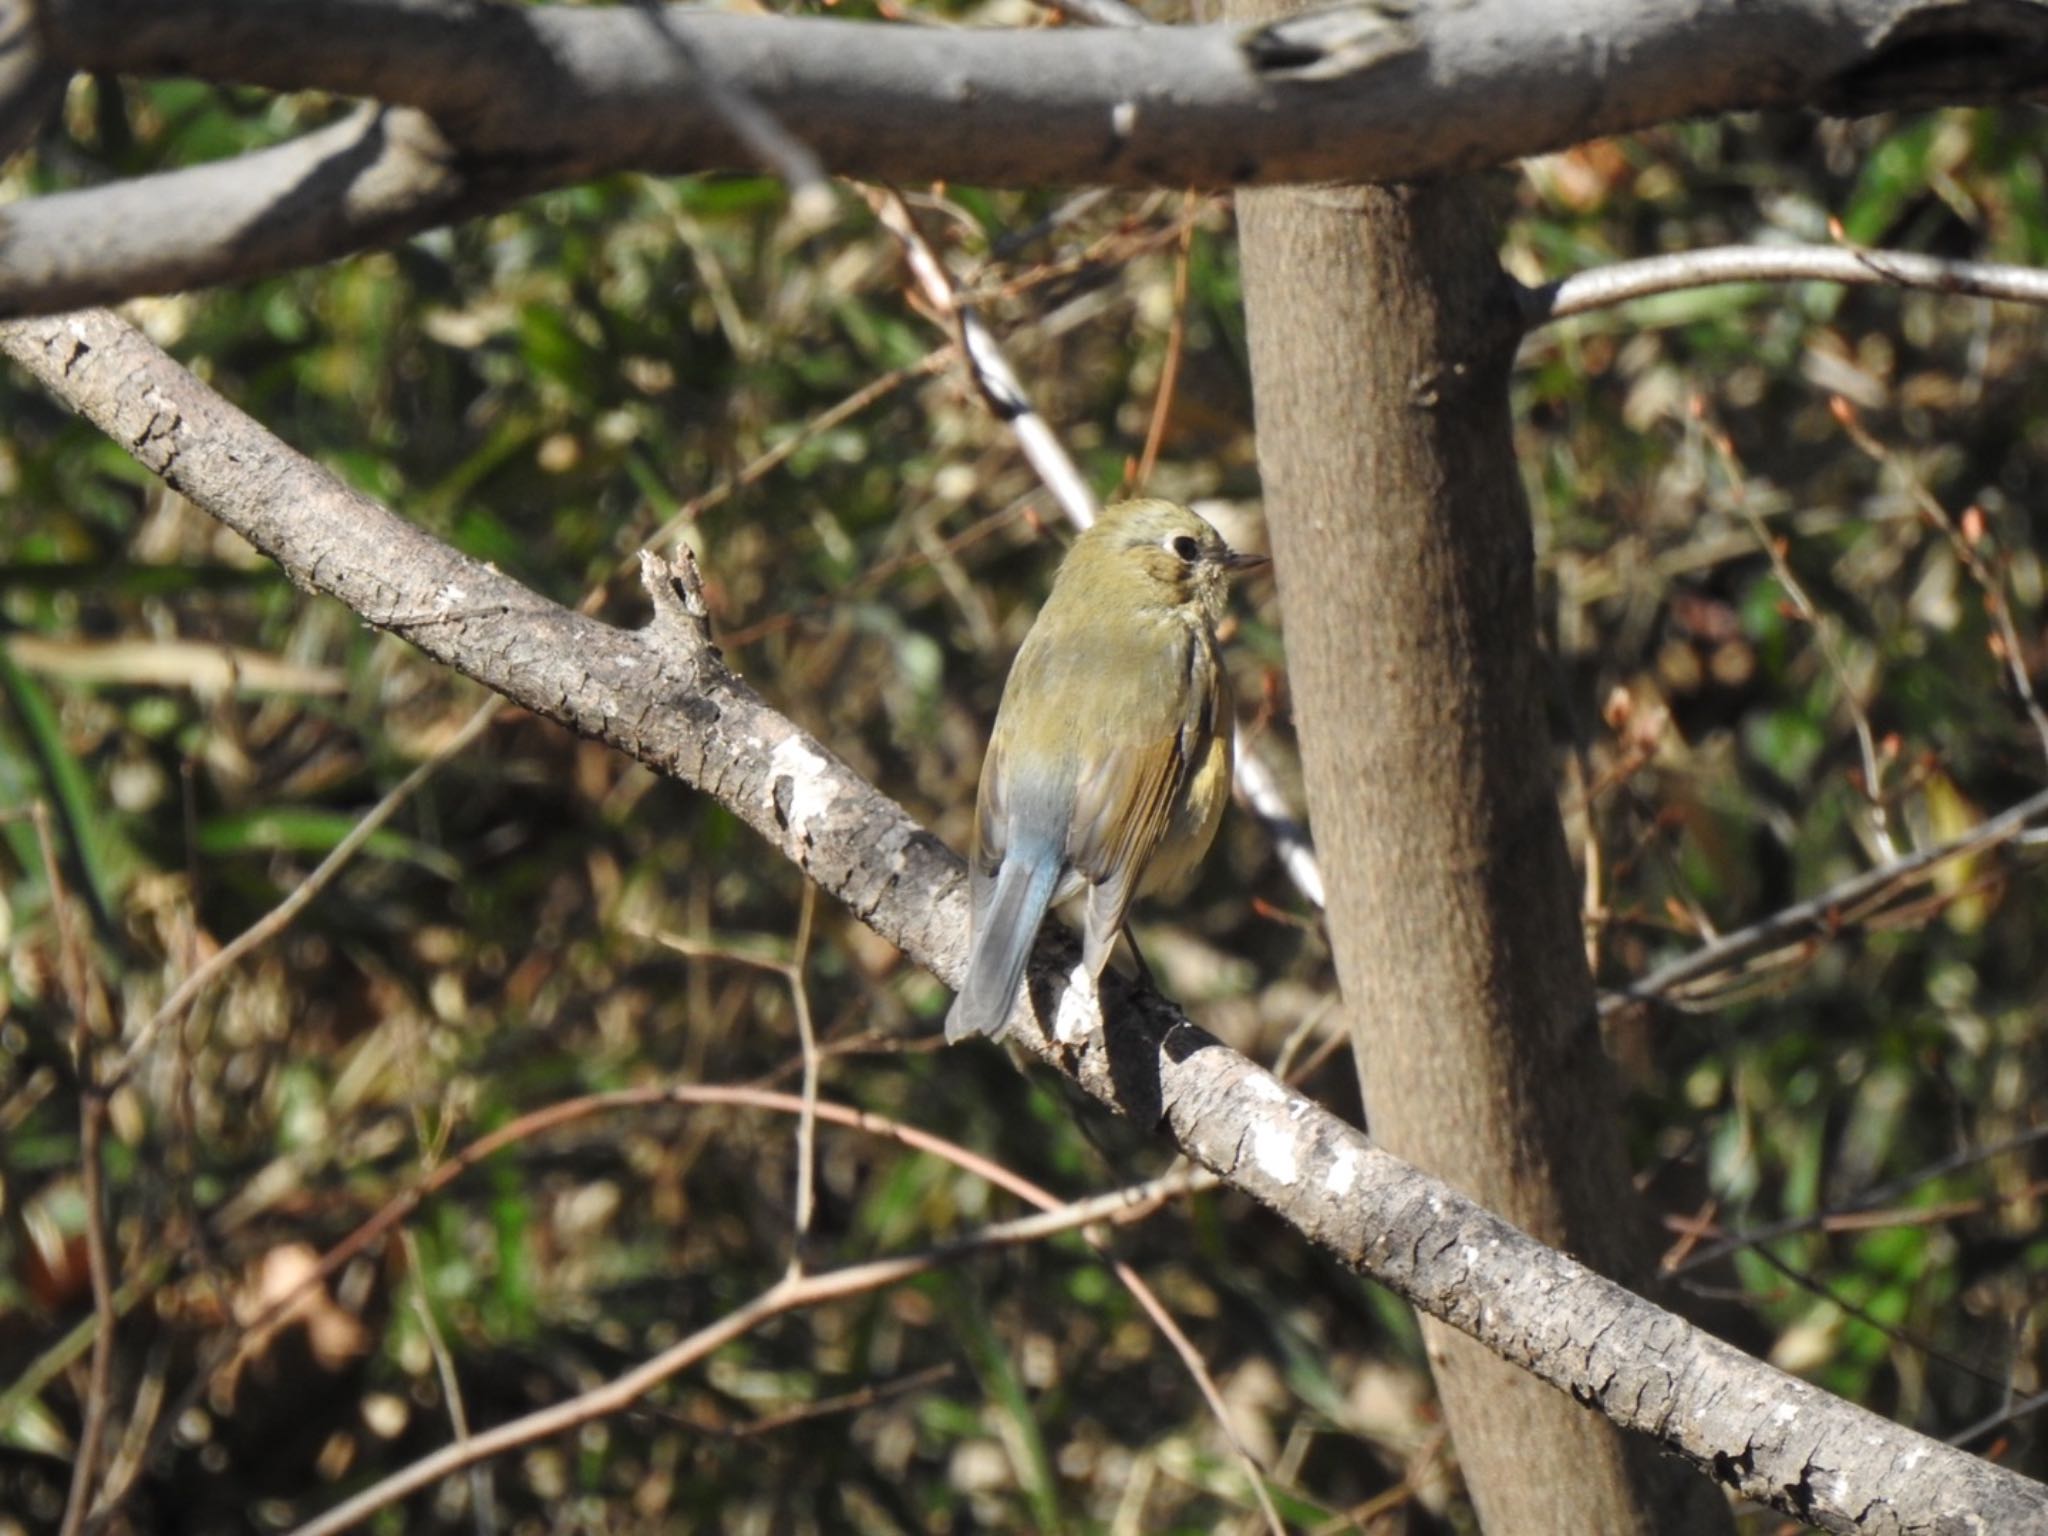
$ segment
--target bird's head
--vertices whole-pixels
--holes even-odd
[[[1212,625],[1222,618],[1230,576],[1267,565],[1267,557],[1233,551],[1211,524],[1185,506],[1159,499],[1136,499],[1112,505],[1076,542],[1063,563],[1059,580],[1081,579],[1086,585],[1121,594],[1134,606],[1193,607]]]

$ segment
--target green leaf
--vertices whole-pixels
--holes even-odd
[[[198,851],[212,858],[280,851],[325,855],[353,831],[360,816],[300,807],[277,807],[211,818],[200,826],[197,839]],[[460,865],[445,851],[385,827],[370,835],[362,852],[387,861],[412,863],[450,882],[461,878]]]

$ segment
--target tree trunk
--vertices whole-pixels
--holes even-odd
[[[1452,180],[1418,187],[1247,190],[1238,201],[1259,445],[1313,825],[1329,888],[1329,923],[1374,1136],[1391,1151],[1445,1177],[1518,1225],[1628,1284],[1645,1274],[1652,1236],[1628,1177],[1615,1084],[1602,1050],[1578,928],[1574,881],[1555,799],[1534,613],[1530,519],[1513,453],[1506,382],[1520,330],[1478,183]],[[1710,1532],[1732,1528],[1720,1493],[1466,1338],[1425,1320],[1431,1359],[1469,1489],[1487,1529],[1502,1533]]]

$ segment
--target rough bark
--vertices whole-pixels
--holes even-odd
[[[1424,187],[1266,191],[1240,196],[1239,215],[1260,455],[1310,807],[1329,894],[1329,925],[1374,1139],[1604,1273],[1638,1284],[1652,1237],[1628,1179],[1615,1085],[1603,1055],[1577,925],[1574,883],[1555,800],[1534,614],[1532,529],[1512,448],[1507,387],[1520,310],[1495,258],[1496,232],[1473,182],[1447,181]],[[1504,1533],[1705,1532],[1731,1528],[1722,1500],[1674,1471],[1647,1440],[1630,1440],[1453,1331],[1427,1324],[1432,1363],[1469,1488],[1487,1529]]]
[[[1076,1046],[1056,1045],[1050,1023],[1077,954],[1070,936],[1050,935],[1035,959],[1030,984],[1041,1022],[1012,1036],[1093,1096],[1145,1126],[1160,1126],[1186,1151],[1346,1263],[1620,1425],[1655,1436],[1669,1452],[1740,1493],[1833,1531],[2048,1536],[2048,1488],[1894,1424],[1776,1371],[1608,1281],[1387,1152],[1198,1029],[1156,994],[1106,987],[1114,1025],[1095,1017]],[[118,319],[92,312],[0,326],[0,349],[157,475],[251,541],[304,588],[339,598],[361,616],[527,707],[712,795],[865,922],[950,983],[964,969],[966,900],[961,860],[726,669],[669,572],[653,572],[654,622],[630,632],[570,612],[430,537],[283,444]]]
[[[0,142],[57,70],[169,75],[363,96],[394,110],[221,165],[20,202],[0,213],[0,315],[38,312],[274,272],[381,243],[608,171],[780,170],[767,123],[814,168],[900,181],[1201,185],[1406,179],[1472,169],[1685,115],[1773,105],[1851,112],[1947,102],[2038,99],[2048,75],[2048,9],[2001,0],[1709,0],[1669,7],[1628,0],[1426,0],[1341,6],[1273,24],[1104,30],[927,28],[642,5],[596,8],[450,0],[38,0],[43,63],[10,73],[0,55]]]

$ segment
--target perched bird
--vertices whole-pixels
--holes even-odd
[[[980,779],[972,856],[970,952],[966,980],[947,1018],[947,1040],[1002,1033],[1014,1007],[1030,951],[1048,908],[1079,897],[1085,973],[1098,980],[1135,896],[1185,887],[1211,843],[1231,788],[1233,720],[1230,692],[1216,637],[1232,573],[1266,564],[1265,557],[1235,553],[1203,518],[1175,503],[1144,498],[1113,506],[1072,545],[1009,674]]]

